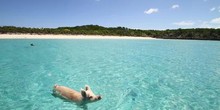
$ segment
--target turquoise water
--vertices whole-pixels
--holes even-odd
[[[1,110],[65,110],[83,109],[94,110],[156,110],[160,109],[185,110],[220,110],[220,42],[214,41],[159,40],[100,40],[0,40],[0,106]],[[103,99],[97,102],[88,104],[83,107],[67,101],[55,97],[51,95],[53,84],[57,84],[64,85],[79,90],[86,84],[90,85],[94,92],[103,96]],[[36,45],[31,47],[31,43]]]

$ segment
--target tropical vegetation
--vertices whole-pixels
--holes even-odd
[[[29,28],[25,27],[5,26],[1,26],[0,29],[0,34],[58,34],[77,35],[101,35],[106,36],[104,35],[119,36],[135,36],[150,37],[168,39],[188,39],[207,40],[220,40],[220,29],[201,28],[189,29],[176,29],[168,30],[170,29],[164,30],[145,30],[135,29],[131,29],[124,27],[104,27],[96,25],[86,25],[82,26],[68,27],[48,28]]]

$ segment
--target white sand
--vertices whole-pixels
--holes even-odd
[[[0,39],[154,39],[156,38],[148,37],[140,37],[124,36],[108,36],[92,35],[38,35],[22,34],[0,34]]]

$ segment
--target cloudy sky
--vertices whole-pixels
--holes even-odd
[[[189,28],[220,28],[220,0],[0,0],[0,26],[7,26],[42,27],[51,27],[72,26],[94,24],[109,27],[123,26],[123,27],[143,29],[166,29]]]

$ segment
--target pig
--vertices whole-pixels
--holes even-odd
[[[85,85],[85,90],[83,89],[82,88],[80,92],[79,92],[70,88],[63,86],[58,85],[54,85],[53,90],[54,94],[55,94],[62,97],[62,98],[75,102],[79,104],[83,104],[95,102],[102,99],[103,98],[99,95],[95,95],[91,89],[88,85]]]

